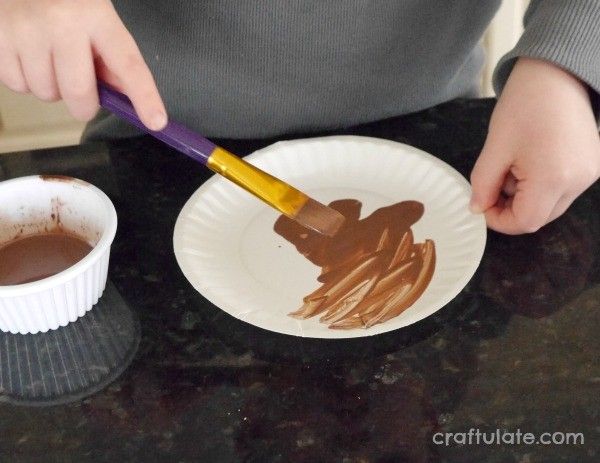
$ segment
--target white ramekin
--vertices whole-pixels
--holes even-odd
[[[20,285],[0,286],[0,330],[13,333],[32,334],[56,329],[76,320],[92,308],[102,294],[106,285],[110,250],[117,229],[117,215],[112,202],[101,190],[84,181],[68,177],[56,176],[30,176],[0,182],[0,243],[5,243],[18,236],[25,236],[55,228],[59,222],[61,228],[76,234],[87,240],[93,247],[92,251],[80,261],[62,272],[44,279]]]

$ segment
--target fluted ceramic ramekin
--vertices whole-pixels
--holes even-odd
[[[86,240],[93,248],[87,256],[64,271],[44,279],[19,285],[0,286],[0,331],[23,334],[45,332],[64,326],[82,316],[95,305],[106,287],[110,249],[117,229],[117,215],[112,202],[102,191],[87,182],[69,177],[57,176],[30,176],[0,182],[0,245],[18,237],[30,235],[58,228],[75,234]]]

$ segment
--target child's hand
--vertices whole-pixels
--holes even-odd
[[[121,21],[109,0],[0,0],[0,82],[16,92],[31,93],[45,101],[64,99],[72,115],[78,119],[86,121],[91,119],[98,110],[96,75],[128,95],[141,119],[150,128],[156,130],[163,128],[167,120],[166,111],[152,76],[133,39]]]
[[[508,234],[533,232],[558,217],[567,209],[574,199],[598,179],[600,172],[600,139],[586,86],[570,74],[545,61],[522,58],[516,63],[493,113],[486,142],[471,175],[473,190],[471,207],[474,212],[484,212],[489,228]]]

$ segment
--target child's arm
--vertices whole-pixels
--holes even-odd
[[[96,85],[96,75],[129,96],[141,119],[148,127],[157,130],[163,128],[167,121],[166,111],[151,74],[134,40],[121,21],[109,0],[0,0],[0,82],[16,92],[33,94],[44,101],[64,100],[73,116],[84,121],[90,120],[98,110],[98,99]]]
[[[484,212],[489,226],[501,232],[514,234],[532,232],[561,215],[576,197],[597,180],[600,174],[600,139],[597,125],[592,109],[591,97],[597,99],[600,88],[600,2],[596,0],[533,0],[527,14],[525,32],[515,49],[502,59],[496,71],[495,82],[497,91],[506,83],[493,114],[486,143],[471,175],[473,187],[472,209]]]

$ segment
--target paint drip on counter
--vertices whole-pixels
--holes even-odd
[[[424,205],[416,201],[403,201],[377,210],[364,219],[360,219],[362,203],[353,199],[343,199],[332,202],[329,206],[344,215],[346,220],[339,232],[333,237],[326,237],[305,228],[285,216],[280,216],[274,226],[274,231],[294,245],[303,256],[322,269],[318,280],[322,285],[303,299],[304,303],[299,310],[292,312],[290,316],[303,319],[320,316],[320,321],[333,329],[368,328],[376,324],[383,323],[399,315],[415,303],[428,286],[434,273],[436,257],[434,241],[427,239],[422,243],[415,243],[411,228],[424,214]]]

